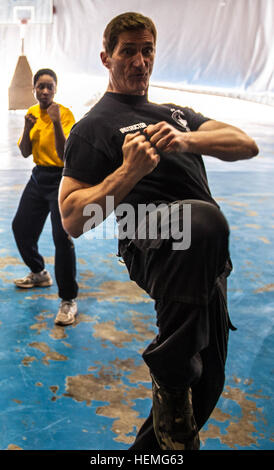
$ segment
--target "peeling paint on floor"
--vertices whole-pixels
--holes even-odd
[[[138,415],[137,411],[132,408],[136,399],[141,400],[147,398],[151,398],[151,390],[140,383],[135,387],[125,385],[122,379],[122,372],[127,372],[134,377],[136,371],[139,378],[143,376],[147,377],[147,381],[151,382],[145,365],[135,367],[133,361],[130,361],[130,366],[124,362],[121,370],[119,361],[113,361],[114,371],[112,375],[112,369],[103,366],[94,374],[80,375],[73,377],[67,377],[66,382],[66,392],[64,395],[80,402],[84,401],[88,407],[93,406],[93,402],[106,402],[106,405],[96,407],[96,414],[114,419],[111,430],[116,434],[115,441],[127,444],[133,443],[134,435],[129,436],[135,429],[140,427],[143,421]]]
[[[246,448],[258,445],[258,436],[255,424],[260,421],[266,426],[269,424],[263,414],[261,409],[257,406],[256,401],[259,395],[245,393],[240,388],[227,386],[223,392],[222,396],[226,401],[231,400],[239,406],[239,417],[225,412],[216,407],[211,416],[211,421],[225,423],[225,427],[220,429],[217,424],[209,424],[207,430],[203,430],[200,434],[201,440],[204,441],[211,438],[215,439],[218,438],[221,443],[234,450],[239,449],[242,447]],[[261,397],[265,399],[269,399],[269,397]]]
[[[102,283],[99,287],[99,291],[92,292],[88,293],[83,293],[78,296],[83,298],[88,297],[95,297],[99,301],[106,300],[110,302],[127,302],[131,304],[142,302],[152,302],[152,301],[143,290],[138,287],[134,282],[128,281],[107,281]]]
[[[272,292],[274,291],[274,284],[268,284],[264,286],[255,290],[254,293]]]
[[[33,348],[37,349],[46,355],[42,358],[42,359],[43,364],[49,365],[49,361],[64,361],[68,359],[68,357],[55,351],[50,349],[50,348],[46,343],[42,342],[34,342],[29,344],[30,347]]]

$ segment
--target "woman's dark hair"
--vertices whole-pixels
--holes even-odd
[[[153,22],[150,18],[146,17],[139,13],[132,12],[128,12],[119,15],[112,19],[105,29],[103,37],[103,45],[106,52],[111,56],[118,41],[118,38],[120,34],[126,31],[132,31],[145,29],[149,30],[152,34],[156,43],[156,37],[157,35],[156,28]]]
[[[57,77],[56,73],[52,70],[47,68],[44,69],[41,69],[37,71],[33,78],[33,83],[34,87],[37,81],[41,75],[50,75],[54,80],[57,86]]]

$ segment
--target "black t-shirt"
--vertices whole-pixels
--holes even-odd
[[[155,124],[161,121],[166,121],[182,132],[195,131],[203,123],[209,119],[187,107],[180,107],[173,104],[157,104],[149,102],[146,96],[136,96],[119,94],[108,92],[101,99],[72,129],[65,148],[65,165],[63,174],[92,185],[98,184],[121,165],[123,160],[122,147],[125,135],[144,128],[150,124]],[[146,204],[158,201],[171,202],[179,200],[194,199],[206,201],[217,205],[211,195],[208,185],[206,173],[202,157],[196,154],[178,152],[170,153],[159,152],[161,157],[158,165],[152,172],[141,179],[130,192],[122,202],[132,204],[135,208],[138,203]]]

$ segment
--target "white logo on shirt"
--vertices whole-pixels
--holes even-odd
[[[126,127],[120,129],[120,132],[123,134],[128,132],[137,131],[137,130],[146,128],[148,126],[143,122],[135,124],[134,124],[130,126]]]
[[[185,118],[183,111],[174,109],[175,108],[171,108],[170,111],[172,112],[172,116],[171,116],[174,121],[181,126],[184,130],[189,131],[190,131],[187,121],[183,118]]]

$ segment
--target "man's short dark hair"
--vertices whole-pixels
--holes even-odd
[[[33,83],[34,87],[37,81],[41,75],[49,75],[54,79],[56,86],[57,84],[57,76],[55,72],[51,69],[47,68],[45,68],[37,71],[33,78]]]
[[[119,15],[112,19],[105,29],[103,37],[103,43],[105,51],[111,56],[118,41],[118,38],[120,34],[126,31],[132,31],[145,29],[149,30],[152,34],[156,43],[157,33],[156,28],[153,22],[150,18],[146,17],[139,13],[132,12],[128,12]]]

